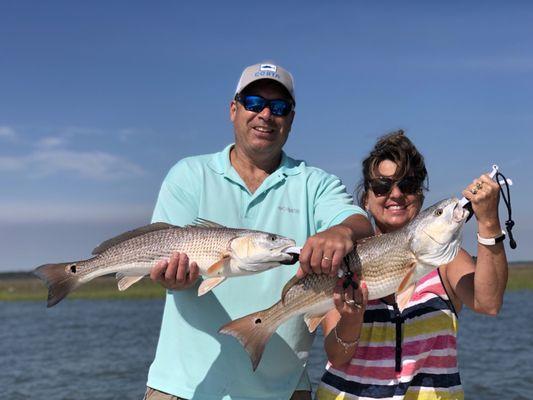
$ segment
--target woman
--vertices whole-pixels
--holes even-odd
[[[334,298],[336,309],[328,313],[323,323],[325,347],[329,362],[317,392],[317,400],[338,399],[464,399],[458,371],[456,350],[457,314],[464,304],[479,314],[496,315],[500,309],[507,280],[507,264],[498,215],[499,185],[484,174],[465,189],[463,194],[472,204],[478,227],[478,245],[477,262],[462,248],[451,263],[441,266],[420,280],[406,308],[400,313],[393,296],[367,302],[367,293],[364,281],[358,290],[338,288]],[[401,130],[381,138],[363,164],[363,180],[359,192],[359,202],[371,215],[375,223],[376,234],[382,234],[402,228],[419,213],[424,199],[423,189],[427,189],[427,173],[422,156]]]

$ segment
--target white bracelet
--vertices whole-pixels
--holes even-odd
[[[334,331],[335,338],[338,344],[339,343],[344,349],[344,353],[348,353],[348,349],[358,344],[359,340],[359,338],[358,338],[352,342],[346,342],[344,341],[340,338],[339,337],[337,333],[337,326],[335,326]]]
[[[506,236],[505,231],[502,230],[500,234],[495,237],[491,238],[485,238],[481,237],[478,232],[477,237],[478,243],[483,244],[481,245],[491,246],[503,241],[504,240]]]

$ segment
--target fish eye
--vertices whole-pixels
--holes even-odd
[[[437,208],[434,212],[434,215],[437,216],[441,216],[443,213],[443,211],[440,207],[438,210]]]
[[[277,240],[277,236],[272,234],[273,235],[269,235],[268,239],[273,242]]]

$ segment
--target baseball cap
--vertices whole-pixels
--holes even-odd
[[[291,73],[282,67],[271,63],[259,63],[246,67],[242,73],[236,88],[236,94],[240,93],[240,92],[253,82],[263,79],[270,79],[278,82],[286,88],[295,103],[294,81]]]

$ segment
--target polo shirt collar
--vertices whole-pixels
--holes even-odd
[[[232,179],[237,174],[230,161],[230,153],[231,149],[234,145],[234,142],[225,147],[221,152],[215,153],[207,165],[216,173]],[[289,158],[283,150],[281,160],[279,167],[270,175],[277,175],[280,177],[300,174],[302,162]]]

